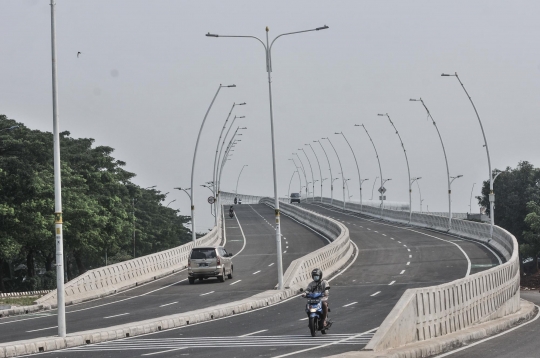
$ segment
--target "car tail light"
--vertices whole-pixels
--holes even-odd
[[[216,265],[220,265],[222,263],[220,262],[220,258],[218,255],[216,258]]]
[[[188,267],[191,267],[191,260],[192,259],[188,258]]]

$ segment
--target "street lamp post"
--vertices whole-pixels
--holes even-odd
[[[170,204],[176,201],[176,199],[175,199],[171,201],[165,206],[168,207],[169,207]]]
[[[471,191],[470,198],[469,211],[472,215],[472,199],[474,188],[474,187],[476,183],[473,183]]]
[[[463,177],[463,175],[456,175],[458,176],[453,176],[451,177],[450,186],[453,182],[453,181],[459,178]],[[450,211],[449,215],[450,217],[452,216],[452,212]]]
[[[321,201],[322,203],[323,189],[323,183],[324,179],[322,177],[322,173],[320,165],[320,163],[316,154],[313,148],[310,143],[306,144],[305,145],[310,147],[316,159],[318,166],[320,174],[320,178],[321,194]]]
[[[312,167],[309,159],[307,155],[307,153],[305,153],[304,149],[300,148],[298,150],[303,152],[308,162],[312,176],[312,202],[314,202],[314,188],[316,180],[315,179],[313,173]]]
[[[377,175],[373,183],[372,191],[372,195],[370,200],[373,200],[374,192],[374,187],[378,178],[379,178]]]
[[[386,116],[394,129],[399,139],[405,156],[407,167],[408,172],[409,194],[409,223],[411,222],[412,216],[412,189],[411,185],[412,185],[411,181],[409,164],[407,155],[403,142],[399,133],[393,122],[388,114],[388,113],[384,114],[378,114],[378,116]]]
[[[271,50],[274,43],[278,38],[283,36],[307,32],[323,30],[329,28],[326,25],[315,29],[286,33],[279,35],[270,43],[268,37],[269,28],[266,26],[266,44],[261,40],[254,36],[234,36],[226,35],[226,36],[208,33],[206,37],[222,37],[245,38],[252,38],[260,42],[263,46],[265,50],[266,60],[266,69],[268,77],[269,99],[271,135],[273,166],[275,211],[276,233],[277,257],[278,279],[278,289],[283,289],[283,270],[282,263],[281,240],[280,215],[278,190],[277,173],[275,153],[274,132],[273,110],[272,103],[272,96],[271,77],[272,67]]]
[[[293,166],[294,165],[297,172],[298,172],[299,184],[299,194],[301,195],[303,185],[302,187],[302,185],[301,176],[299,171],[300,169],[296,164],[296,163],[293,158],[289,158],[288,160],[293,162]]]
[[[244,168],[249,165],[243,165],[243,166],[239,174],[237,179],[237,183],[236,187],[235,194],[238,195],[238,186],[239,180]]]
[[[244,101],[243,103],[235,104],[234,102],[229,113],[225,121],[216,145],[216,148],[213,169],[213,179],[214,193],[216,193],[217,183],[216,172],[218,160],[218,153],[219,145],[221,141],[223,133],[226,127],[228,121],[235,107],[235,106],[246,105]],[[217,227],[217,220],[218,216],[217,213],[217,205],[214,205],[215,224]],[[229,128],[230,129],[236,120],[237,116],[235,116]],[[226,135],[223,139],[224,140],[226,139]],[[243,117],[238,117],[239,118],[244,118]],[[228,135],[229,130],[227,132]]]
[[[490,182],[490,192],[489,196],[490,206],[490,238],[494,237],[493,236],[494,218],[494,204],[495,200],[494,187],[494,176],[492,171],[491,166],[490,154],[488,144],[483,126],[477,110],[472,99],[465,88],[456,71],[453,75],[443,73],[441,76],[454,76],[459,82],[472,105],[478,120],[482,133],[484,141],[484,146],[486,150],[487,157]]]
[[[380,174],[380,178],[381,186],[380,190],[381,190],[381,218],[383,217],[384,203],[384,185],[382,171],[380,160],[379,156],[374,143],[372,139],[364,125],[364,124],[359,125],[355,124],[355,126],[359,126],[363,127],[371,142],[375,152],[378,163]],[[373,197],[373,192],[372,195]]]
[[[421,193],[420,188],[418,183],[419,182],[417,181],[421,179],[421,177],[415,177],[417,178],[412,178],[411,183],[411,187],[412,185],[416,180],[419,191],[420,203],[420,211],[422,214],[422,202],[423,200],[421,198]]]
[[[359,167],[357,160],[357,159],[351,145],[350,144],[347,139],[344,135],[343,132],[335,133],[336,134],[341,134],[347,143],[350,148],[354,158],[357,169],[359,181],[360,193],[360,210],[362,213],[363,209],[362,190],[362,185],[363,181],[361,178]]]
[[[331,206],[333,203],[333,182],[334,182],[332,173],[331,166],[329,159],[325,150],[320,141],[321,140],[317,140],[312,142],[318,142],[320,145],[324,153],[327,160],[330,174],[331,192]],[[321,203],[322,201],[322,191],[321,193]]]
[[[306,185],[306,203],[308,200],[309,195],[308,190],[308,183],[309,185],[307,178],[304,166],[303,167],[303,163],[297,153],[292,153],[292,154],[297,156],[297,157],[300,162],[303,174],[304,174]],[[294,159],[293,160],[294,162]]]
[[[345,195],[345,184],[344,173],[340,159],[338,154],[335,148],[332,143],[328,137],[322,138],[323,139],[329,140],[328,141],[332,147],[336,155],[337,156],[341,171],[342,177],[343,195],[343,209],[345,209],[345,204],[346,200]]]
[[[290,187],[295,174],[296,173],[298,173],[298,170],[295,170],[292,175],[290,181],[288,189],[288,193],[287,195],[290,199]]]
[[[56,259],[57,289],[57,311],[58,333],[58,337],[66,337],[65,305],[64,286],[64,266],[63,243],[63,232],[61,182],[60,142],[59,134],[58,105],[57,80],[56,38],[55,9],[55,0],[50,0],[51,12],[51,48],[52,70],[52,89],[53,111],[53,131],[54,141],[53,145],[54,167],[55,216],[55,232],[56,250],[55,255]]]
[[[451,229],[452,216],[451,213],[452,209],[451,208],[451,186],[450,179],[451,181],[450,175],[447,157],[442,137],[436,124],[430,112],[421,97],[420,99],[410,99],[410,101],[417,101],[421,102],[424,107],[436,130],[440,140],[445,160],[446,168],[447,172],[448,192],[449,217],[448,228],[449,232]]]
[[[220,84],[217,91],[210,104],[203,119],[197,138],[193,157],[191,175],[191,193],[190,197],[191,201],[191,210],[192,232],[192,240],[195,241],[196,239],[195,211],[194,200],[194,173],[196,160],[196,156],[199,142],[200,138],[205,122],[210,111],[216,98],[220,91],[224,87],[236,87],[236,85],[232,85],[224,86]]]
[[[200,186],[207,188],[208,189],[209,189],[212,194],[212,195],[215,199],[215,192],[211,185],[204,185],[204,184]],[[216,214],[215,210],[212,210],[212,203],[210,206],[210,212],[212,216],[216,216]],[[215,202],[214,204],[214,209],[215,207]],[[217,226],[217,222],[215,225]]]

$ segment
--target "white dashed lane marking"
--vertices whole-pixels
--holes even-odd
[[[390,285],[393,285],[396,281],[392,281],[388,284]]]
[[[406,271],[404,270],[403,270],[399,273],[402,274]]]
[[[347,307],[355,304],[359,302],[353,302],[348,304],[347,304],[342,307]]]
[[[241,281],[242,280],[238,280],[234,282],[229,285],[233,285]]]
[[[372,297],[377,295],[382,291],[379,291],[375,293],[371,295],[370,296]]]
[[[216,291],[213,291],[199,295],[202,296],[207,295],[215,292]]]

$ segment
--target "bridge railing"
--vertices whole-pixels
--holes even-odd
[[[348,228],[340,222],[311,211],[283,202],[280,205],[280,212],[305,224],[314,230],[320,233],[330,240],[330,244],[323,247],[293,261],[289,266],[284,274],[284,287],[297,289],[306,287],[308,283],[312,281],[311,275],[311,271],[316,268],[320,268],[325,274],[325,276],[330,277],[344,266],[353,254],[354,248],[350,240]],[[274,207],[274,199],[266,198],[262,198],[260,202],[261,203]]]
[[[222,221],[220,217],[218,225],[205,235],[192,242],[167,250],[91,270],[88,271],[65,284],[65,296],[66,304],[72,304],[110,295],[175,272],[187,267],[188,256],[192,248],[198,246],[216,246],[221,242],[222,232]],[[55,306],[58,292],[54,290],[35,301],[35,303]]]
[[[429,287],[409,289],[405,292],[364,349],[378,351],[441,336],[470,327],[475,324],[484,322],[516,312],[520,309],[518,244],[516,238],[509,232],[499,227],[494,227],[493,235],[490,239],[489,224],[453,219],[450,233],[482,242],[500,253],[506,262],[490,269],[448,283]],[[413,213],[411,223],[407,212],[389,210],[385,209],[382,216],[384,220],[448,232],[448,219],[440,216],[425,214]],[[381,218],[381,209],[363,206],[362,213],[377,218]],[[346,209],[360,213],[360,204],[346,203]],[[342,202],[334,200],[333,205],[339,208],[344,207]],[[331,199],[323,198],[323,203],[329,203]]]

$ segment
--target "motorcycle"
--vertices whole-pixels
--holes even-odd
[[[234,217],[234,211],[229,211],[229,215],[231,219],[232,218]]]
[[[327,315],[327,325],[328,326],[324,327],[322,303],[321,301],[322,293],[308,293],[304,296],[308,299],[306,306],[306,312],[308,316],[309,322],[309,327],[312,337],[315,337],[317,331],[321,331],[322,334],[326,334],[326,331],[331,328],[332,323],[329,318],[329,313]],[[330,308],[328,308],[328,312],[330,313]]]

